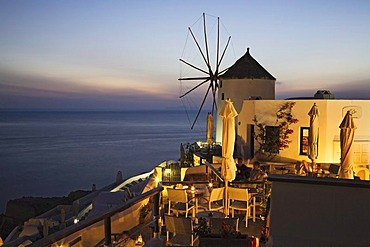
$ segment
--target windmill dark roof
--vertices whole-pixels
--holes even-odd
[[[223,79],[245,79],[243,78],[252,79],[264,79],[277,80],[251,56],[249,52],[249,48],[247,48],[247,51],[244,56],[243,56],[236,61],[225,73],[220,76]]]

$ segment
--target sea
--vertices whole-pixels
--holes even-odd
[[[0,111],[0,213],[5,213],[6,204],[8,200],[29,196],[38,197],[67,196],[69,192],[77,190],[91,190],[93,183],[99,189],[115,181],[117,172],[121,171],[124,179],[142,173],[152,170],[155,166],[167,160],[178,160],[180,156],[180,145],[206,139],[206,116],[201,115],[193,130],[191,126],[192,120],[185,111],[172,111],[24,111]]]

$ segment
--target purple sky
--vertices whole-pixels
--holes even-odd
[[[199,20],[203,12],[207,13],[207,21],[210,40],[215,31],[215,16],[220,16],[222,23],[222,39],[231,34],[232,41],[224,61],[224,67],[229,66],[245,53],[247,47],[251,47],[251,55],[263,65],[277,80],[276,88],[277,98],[300,96],[312,96],[319,89],[328,89],[339,98],[370,98],[370,68],[370,1],[232,1],[226,2],[204,1],[94,1],[5,0],[0,2],[0,108],[97,109],[111,109],[115,110],[181,108],[184,103],[177,97],[184,88],[178,81],[179,76],[190,75],[195,72],[180,65],[179,59],[185,53],[193,61],[202,61],[193,42],[187,39],[187,27],[191,26],[196,34],[200,33]],[[189,98],[200,98],[201,89]]]

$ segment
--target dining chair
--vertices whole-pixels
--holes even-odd
[[[328,169],[330,174],[328,175],[332,177],[337,177],[339,173],[340,169],[340,166],[339,165],[331,164],[330,165]]]
[[[256,216],[256,197],[248,192],[248,189],[229,187],[228,186],[227,196],[228,194],[228,199],[229,209],[231,212],[232,217],[234,218],[234,212],[235,210],[246,211],[245,219],[246,223],[246,228],[248,225],[248,219],[251,218],[253,219],[253,222],[255,222]]]
[[[354,171],[354,175],[359,177],[362,180],[370,180],[370,170],[368,168],[364,167],[354,167],[353,169]]]
[[[194,233],[192,218],[174,216],[170,215],[165,215],[166,234],[167,246],[194,246],[195,242],[196,242],[198,238]],[[172,237],[170,239],[170,233],[172,233]]]
[[[224,209],[224,198],[225,188],[223,187],[219,188],[213,188],[211,192],[210,193],[209,198],[204,198],[200,203],[199,207],[206,209],[204,210],[213,211],[219,211]]]
[[[188,215],[188,212],[194,209],[194,205],[192,199],[189,200],[185,189],[177,189],[167,188],[168,204],[168,214],[171,214],[171,211],[175,213],[177,217],[179,212],[180,213],[185,213],[185,217],[189,216]]]

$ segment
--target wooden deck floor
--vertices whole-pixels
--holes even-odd
[[[260,238],[262,230],[262,227],[263,229],[265,223],[260,217],[256,217],[256,222],[253,222],[252,219],[249,219],[248,223],[248,227],[245,227],[245,221],[242,221],[242,220],[244,216],[239,216],[239,230],[242,234],[246,234],[249,236],[254,236]]]
[[[239,225],[239,230],[242,234],[246,234],[249,236],[254,236],[260,238],[262,229],[264,227],[265,223],[260,217],[256,217],[256,222],[252,222],[254,221],[250,218],[248,222],[248,227],[245,227],[245,221],[243,221],[244,215],[245,214],[241,215],[235,215],[240,218]],[[150,240],[145,246],[159,247],[160,246],[166,246],[165,235],[161,235],[159,239],[150,239],[152,238],[152,229],[148,227],[144,227],[143,229],[142,227],[141,233],[146,241]],[[198,240],[195,244],[195,246],[198,246],[199,242]]]

